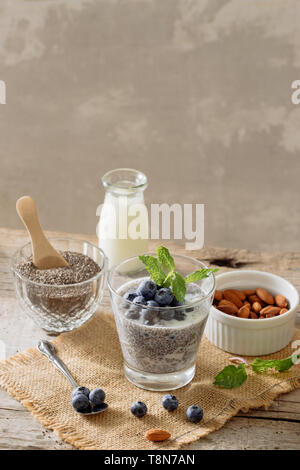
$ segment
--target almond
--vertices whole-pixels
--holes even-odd
[[[248,297],[255,294],[255,290],[250,290],[250,289],[248,290],[244,290],[243,293],[246,294],[244,295]]]
[[[248,301],[244,301],[243,304],[244,306],[247,305],[251,307],[251,305]]]
[[[279,313],[280,315],[286,313],[288,310],[289,309],[283,308],[282,308]]]
[[[237,313],[238,311],[238,307],[234,304],[231,302],[225,299],[224,299],[219,303],[219,307],[227,306],[230,307],[233,312],[233,314]],[[227,313],[226,311],[225,313]]]
[[[282,295],[278,294],[279,295],[275,295],[275,297],[274,297],[276,305],[281,308],[286,308],[288,305],[287,299]]]
[[[249,295],[249,300],[251,304],[255,303],[256,302],[262,303],[260,302],[262,302],[260,298],[256,295],[255,294],[250,296]]]
[[[232,293],[233,292],[238,296],[241,301],[244,301],[246,297],[246,295],[241,291],[236,289],[232,289]]]
[[[216,290],[214,295],[214,299],[217,301],[221,301],[223,298],[223,292],[219,290]]]
[[[171,434],[168,432],[164,430],[156,429],[150,429],[145,433],[145,437],[149,440],[154,442],[163,441],[164,441],[170,438]]]
[[[265,317],[266,318],[271,318],[277,315],[273,314],[275,313],[270,312],[266,314]]]
[[[240,299],[234,291],[235,290],[228,289],[224,291],[224,298],[229,301],[233,303],[239,308],[241,308],[243,305],[242,301]]]
[[[250,306],[246,305],[245,305],[241,307],[238,312],[238,317],[245,318],[249,318],[250,310]]]
[[[265,307],[260,311],[260,315],[266,316],[270,314],[273,316],[279,314],[281,309],[279,307],[275,307],[271,305]]]
[[[262,309],[262,307],[260,303],[258,302],[254,302],[252,306],[252,308],[255,313],[259,313]]]
[[[252,311],[250,313],[250,318],[253,319],[258,319],[258,317],[256,313]]]
[[[256,294],[261,300],[267,304],[272,305],[274,304],[274,299],[272,295],[265,289],[261,288],[257,288],[256,290]]]
[[[219,310],[223,312],[224,313],[231,315],[236,315],[237,312],[231,307],[233,306],[228,305],[224,305],[220,306],[220,305],[216,308]]]

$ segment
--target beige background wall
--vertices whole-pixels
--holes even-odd
[[[300,0],[0,0],[0,78],[7,84],[7,105],[0,105],[0,226],[21,228],[14,209],[16,198],[25,193],[31,193],[38,202],[44,227],[50,229],[93,233],[96,225],[96,207],[104,198],[99,179],[103,173],[115,167],[137,167],[149,176],[148,202],[194,202],[206,204],[206,244],[263,249],[299,249],[300,106],[291,104],[291,82],[300,77]]]

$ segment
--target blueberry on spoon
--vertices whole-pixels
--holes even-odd
[[[109,406],[104,402],[105,396],[104,391],[98,388],[93,390],[92,392],[86,387],[78,385],[74,379],[66,366],[60,358],[56,355],[56,351],[53,343],[45,340],[40,340],[37,346],[38,350],[49,359],[53,366],[57,368],[65,377],[70,383],[73,388],[72,397],[72,405],[75,411],[81,414],[89,415],[90,414],[96,414],[105,410]]]

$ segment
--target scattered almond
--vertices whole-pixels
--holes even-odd
[[[156,429],[150,429],[145,433],[145,437],[149,440],[154,442],[163,441],[164,441],[170,438],[171,434],[168,432],[164,430]]]
[[[276,305],[281,308],[286,308],[288,304],[287,300],[283,295],[277,294],[279,295],[275,295],[274,297]]]
[[[274,304],[274,299],[272,295],[265,289],[261,288],[257,288],[256,290],[256,294],[261,300],[267,304],[272,305]]]

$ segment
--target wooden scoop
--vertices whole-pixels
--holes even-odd
[[[23,196],[17,200],[16,207],[17,212],[28,231],[31,239],[33,256],[33,264],[39,269],[48,269],[60,267],[65,267],[69,266],[67,262],[54,248],[49,242],[42,229],[40,224],[36,205],[33,199],[29,196]]]

